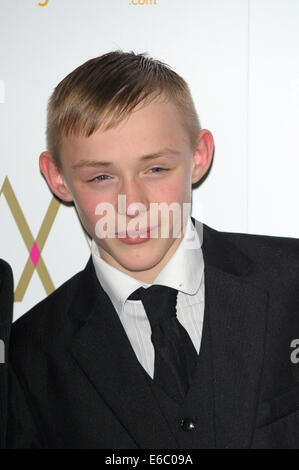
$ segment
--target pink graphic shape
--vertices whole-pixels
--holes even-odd
[[[35,241],[34,243],[30,253],[30,256],[35,267],[36,267],[37,264],[40,258],[41,254],[39,249]]]

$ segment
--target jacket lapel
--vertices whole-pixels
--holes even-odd
[[[254,429],[264,354],[268,300],[268,291],[262,289],[257,285],[258,279],[255,275],[255,264],[222,234],[205,226],[203,234],[203,253],[205,264],[205,293],[206,305],[209,315],[211,334],[214,383],[216,448],[249,448]]]
[[[71,314],[79,323],[80,327],[71,344],[70,351],[83,371],[106,403],[113,411],[138,447],[145,448],[177,448],[177,444],[169,429],[167,424],[152,394],[145,371],[137,359],[115,310],[109,298],[102,288],[96,277],[91,258],[83,274],[84,278],[73,304]]]

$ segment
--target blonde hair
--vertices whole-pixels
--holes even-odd
[[[132,52],[113,51],[87,61],[73,71],[62,80],[55,89],[48,103],[47,128],[47,146],[54,158],[57,166],[61,167],[60,152],[60,142],[62,136],[75,135],[82,135],[88,137],[101,127],[105,130],[114,127],[127,117],[140,104],[146,104],[159,97],[175,104],[182,117],[182,124],[189,135],[191,146],[195,148],[197,135],[201,127],[189,88],[185,80],[166,64],[147,56],[147,54],[136,54]]]

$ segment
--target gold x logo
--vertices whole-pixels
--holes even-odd
[[[55,219],[60,205],[59,201],[53,197],[43,221],[38,235],[35,241],[33,236],[11,185],[7,176],[0,191],[0,195],[4,194],[9,207],[12,214],[21,234],[29,253],[28,259],[18,284],[15,291],[15,301],[20,302],[22,301],[35,269],[36,269],[47,294],[48,295],[52,293],[55,289],[55,288],[41,255],[42,249],[43,249]]]

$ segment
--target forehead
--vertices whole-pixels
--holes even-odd
[[[62,157],[74,159],[95,158],[99,155],[115,158],[120,155],[127,156],[133,156],[158,151],[164,147],[175,148],[183,151],[185,146],[189,144],[189,139],[186,131],[182,123],[182,118],[176,106],[170,102],[161,102],[157,101],[143,106],[136,109],[125,119],[116,126],[107,130],[99,129],[89,137],[81,136],[73,136],[63,137],[61,141],[61,153]]]

